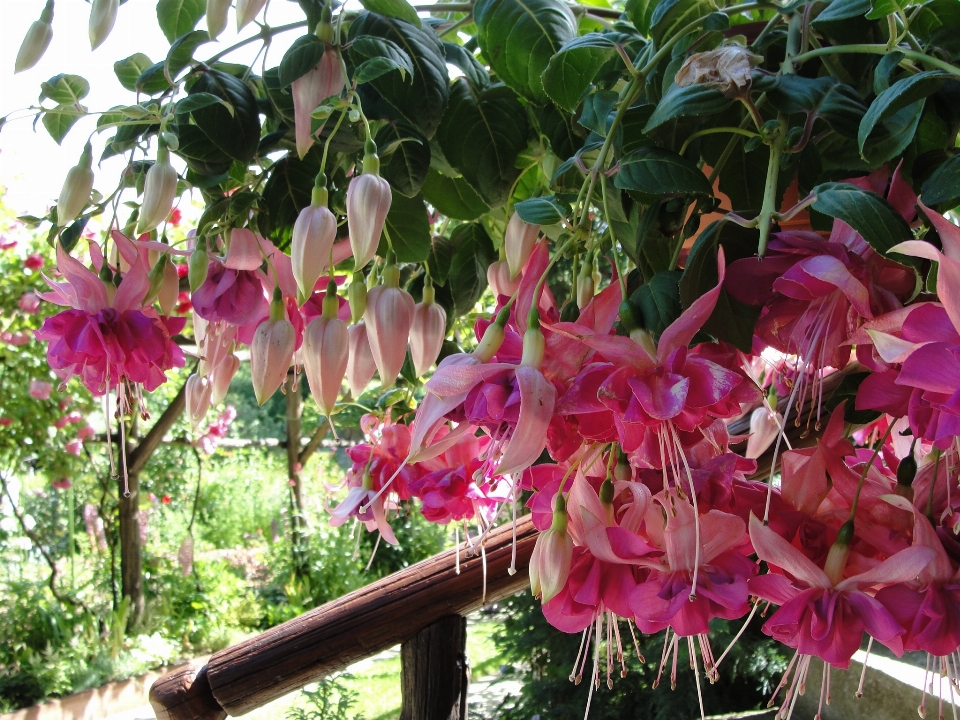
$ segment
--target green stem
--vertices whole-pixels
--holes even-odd
[[[610,237],[614,264],[617,270],[619,284],[621,291],[621,299],[627,299],[627,288],[625,274],[625,269],[621,265],[617,246],[618,244],[610,222],[610,213],[608,208],[607,193],[607,182],[601,184],[601,192],[604,211],[604,216],[607,222],[607,226]]]
[[[745,129],[740,127],[715,127],[698,131],[690,135],[681,147],[679,154],[684,155],[692,141],[700,137],[712,134],[723,133],[732,133],[750,138],[757,137],[757,133]]]
[[[325,143],[320,168],[320,173],[325,172],[325,166],[328,155],[329,146],[334,136],[335,136],[348,112],[347,107],[341,111],[340,116],[331,133],[328,137]]]
[[[203,64],[210,65],[216,62],[228,54],[236,50],[259,40],[269,41],[273,37],[278,34],[299,28],[303,28],[307,26],[307,21],[305,20],[273,28],[263,27],[258,34],[234,44],[228,47],[206,60]]]
[[[438,37],[442,38],[447,35],[454,32],[463,26],[468,24],[473,21],[473,16],[471,12],[446,29],[438,33]]]
[[[799,65],[810,59],[823,56],[841,54],[871,54],[884,55],[890,53],[891,49],[883,44],[853,44],[849,45],[832,46],[817,48],[798,55],[793,58],[794,65]],[[960,68],[937,58],[912,50],[897,47],[892,49],[903,54],[904,58],[930,65],[960,77]]]

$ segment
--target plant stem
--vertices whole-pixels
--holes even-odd
[[[749,138],[756,137],[757,133],[738,127],[715,127],[698,131],[690,135],[681,147],[678,154],[684,155],[690,144],[694,140],[700,137],[712,134],[723,133],[731,133],[737,135],[741,135]]]
[[[795,56],[792,61],[798,66],[810,59],[827,55],[844,54],[869,54],[886,55],[892,50],[883,44],[853,44],[849,45],[832,46],[817,48]],[[960,68],[937,58],[912,50],[897,47],[892,49],[903,54],[904,58],[927,64],[960,77]]]
[[[851,508],[849,519],[854,520],[861,492],[870,469],[878,456],[883,446],[890,435],[893,428],[893,423],[890,423],[884,435],[877,444],[860,477]]]
[[[240,48],[259,40],[267,41],[276,35],[293,29],[302,28],[307,26],[307,21],[306,20],[272,28],[264,26],[258,34],[234,44],[228,47],[206,60],[203,64],[210,65],[216,62],[226,55]]]

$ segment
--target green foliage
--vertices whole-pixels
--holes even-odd
[[[286,720],[364,720],[364,716],[360,714],[355,714],[351,712],[358,703],[359,694],[348,686],[345,681],[353,680],[353,675],[346,674],[325,679],[318,683],[315,690],[305,689],[302,694],[310,705],[310,709],[296,708],[291,708],[285,716]]]

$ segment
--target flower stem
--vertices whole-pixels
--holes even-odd
[[[884,55],[890,53],[891,49],[884,44],[853,44],[847,45],[832,46],[817,48],[795,56],[792,61],[798,66],[810,59],[827,55],[842,54],[873,54]],[[927,64],[955,75],[960,76],[960,68],[944,61],[917,51],[898,47],[892,49],[903,54],[904,58]]]
[[[884,435],[876,445],[873,453],[861,474],[852,504],[849,519],[853,523],[856,512],[861,492],[870,469],[875,461],[886,441],[889,437],[893,428],[893,424],[891,421]]]

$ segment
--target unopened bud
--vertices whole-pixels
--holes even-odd
[[[25,35],[15,61],[14,73],[18,73],[34,67],[42,57],[48,48],[52,39],[53,33],[52,23],[54,8],[54,0],[48,0],[38,20],[33,22]]]
[[[236,10],[237,16],[237,28],[238,32],[243,29],[246,25],[253,21],[266,4],[266,0],[237,0]]]
[[[351,321],[354,325],[360,322],[366,312],[367,298],[367,289],[363,273],[358,271],[353,274],[351,283],[348,289],[348,299],[351,312]]]
[[[209,35],[212,39],[216,39],[226,28],[228,11],[231,4],[231,0],[207,0],[206,7],[206,22]]]
[[[87,142],[78,164],[68,171],[58,202],[57,209],[58,224],[62,226],[70,224],[79,216],[89,200],[93,188],[94,176],[92,169],[91,145]]]
[[[191,293],[196,292],[206,279],[209,266],[209,258],[205,239],[201,239],[194,250],[190,257],[188,267],[188,278]]]
[[[392,203],[392,192],[388,182],[373,172],[365,173],[351,180],[346,193],[346,208],[350,241],[354,257],[354,269],[361,270],[375,256],[380,240],[386,218]],[[368,165],[366,157],[364,163],[365,171]]]
[[[148,274],[149,282],[149,288],[144,301],[144,305],[151,305],[157,298],[163,285],[165,274],[165,269],[169,259],[167,253],[162,253]]]
[[[504,250],[510,270],[511,277],[516,277],[522,270],[531,255],[541,226],[525,223],[516,212],[515,212],[508,222],[504,239]]]
[[[577,306],[582,310],[593,299],[595,292],[595,284],[588,264],[584,263],[577,278],[576,289]]]
[[[545,340],[542,332],[540,329],[539,314],[535,307],[530,312],[531,318],[528,322],[528,328],[525,333],[523,339],[523,348],[521,361],[521,365],[531,366],[538,369],[542,363],[545,351]]]
[[[89,37],[91,45],[91,49],[95,50],[106,40],[113,28],[116,21],[119,4],[119,0],[92,0],[89,22]]]
[[[167,218],[171,210],[176,196],[178,177],[176,170],[170,165],[168,151],[166,147],[161,144],[158,154],[157,160],[148,170],[145,179],[143,197],[136,232],[139,235],[155,229]]]

